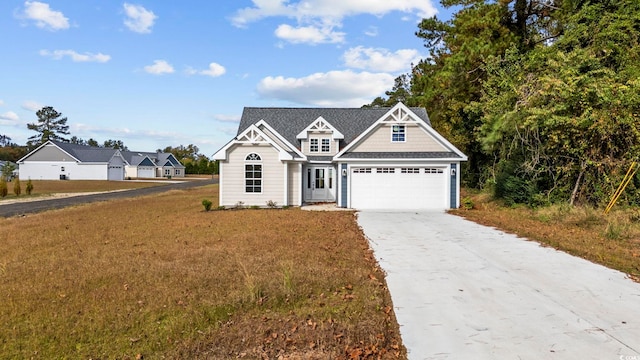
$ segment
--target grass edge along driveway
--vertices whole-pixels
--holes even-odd
[[[217,203],[217,184],[185,190],[174,190],[158,195],[88,204],[21,217],[0,219],[0,238],[5,239],[0,257],[0,352],[10,358],[157,358],[203,358],[212,359],[236,357],[255,358],[284,356],[318,358],[405,358],[405,353],[383,274],[372,256],[367,242],[350,212],[309,212],[293,209],[203,211],[201,201],[206,197]]]

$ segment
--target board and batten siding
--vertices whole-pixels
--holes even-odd
[[[412,124],[405,124],[405,142],[391,142],[391,124],[385,124],[376,129],[359,144],[349,151],[354,152],[432,152],[450,151],[442,145],[422,128],[420,126]]]
[[[247,146],[239,145],[229,149],[227,161],[220,162],[221,172],[221,189],[224,189],[220,196],[220,205],[225,206],[234,206],[240,202],[247,206],[258,206],[265,207],[268,201],[273,201],[277,203],[282,203],[284,196],[284,163],[279,160],[278,152],[271,145],[253,145]],[[245,193],[245,162],[246,156],[251,153],[256,153],[261,157],[262,171],[262,193]]]

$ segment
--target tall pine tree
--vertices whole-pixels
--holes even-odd
[[[38,145],[50,140],[54,140],[68,142],[69,140],[61,136],[64,135],[69,135],[69,127],[67,124],[67,118],[50,106],[46,106],[36,112],[38,119],[36,123],[31,123],[27,124],[28,129],[38,133],[28,138],[29,144]]]

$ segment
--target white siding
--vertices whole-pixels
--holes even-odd
[[[297,163],[290,163],[288,169],[288,205],[295,206],[301,206],[300,200],[301,184],[301,166]]]
[[[45,161],[31,162],[27,161],[20,165],[20,175],[22,179],[43,180],[59,180],[61,175],[65,175],[67,179],[74,180],[107,180],[107,173],[108,169],[107,164],[78,164],[74,162],[43,162]]]
[[[138,176],[138,169],[136,166],[126,165],[125,168],[125,178],[137,178]]]
[[[356,152],[432,152],[450,151],[419,126],[412,124],[404,124],[406,127],[405,142],[391,142],[391,124],[387,124],[374,129],[371,134],[361,141],[362,142],[349,151]]]
[[[244,146],[242,145],[237,145],[228,150],[228,156],[227,161],[220,161],[221,182],[222,180],[221,188],[224,188],[224,192],[220,196],[220,204],[227,207],[236,205],[240,201],[244,203],[244,206],[266,206],[267,201],[273,201],[280,204],[284,198],[284,163],[278,159],[278,153],[276,149],[269,145]],[[245,193],[245,158],[250,153],[255,153],[259,154],[262,160],[262,193]]]

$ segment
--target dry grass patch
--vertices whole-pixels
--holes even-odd
[[[0,353],[7,358],[134,358],[140,353],[146,358],[199,358],[203,359],[250,358],[387,358],[406,357],[383,276],[351,212],[308,212],[297,209],[239,210],[204,212],[200,203],[205,196],[217,203],[217,185],[151,196],[91,204],[18,218],[0,219],[0,237],[3,241],[0,265]]]
[[[602,210],[588,207],[572,207],[568,205],[556,205],[544,208],[534,209],[523,207],[503,207],[499,202],[493,201],[485,194],[464,194],[474,203],[473,210],[456,210],[451,212],[473,221],[504,230],[603,265],[626,273],[637,282],[640,278],[640,209],[617,209],[604,216]]]
[[[39,197],[57,193],[71,193],[94,192],[99,192],[129,189],[135,189],[163,185],[162,183],[152,182],[122,181],[82,180],[65,181],[53,180],[31,180],[34,187],[31,196],[25,194],[25,189],[28,180],[20,180],[23,191],[20,198]],[[0,198],[0,202],[5,199],[16,199],[16,195],[11,190],[6,198]],[[13,189],[13,181],[9,184]]]

